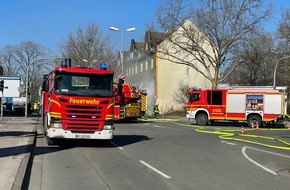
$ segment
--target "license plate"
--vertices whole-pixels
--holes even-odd
[[[90,135],[76,135],[76,138],[79,139],[90,139]]]

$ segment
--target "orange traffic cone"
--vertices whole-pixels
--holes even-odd
[[[244,135],[244,126],[242,126],[241,130],[241,134]]]
[[[258,132],[259,129],[259,125],[257,123],[256,125],[256,129]]]

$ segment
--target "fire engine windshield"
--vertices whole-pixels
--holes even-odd
[[[102,97],[111,97],[113,93],[112,89],[113,85],[113,77],[110,75],[73,75],[66,73],[62,73],[60,74],[56,74],[55,81],[55,89],[54,89],[56,94],[67,95],[83,96]]]
[[[189,98],[189,102],[199,101],[200,99],[200,94],[190,94]]]

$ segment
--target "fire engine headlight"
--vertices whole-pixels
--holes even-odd
[[[113,126],[111,125],[104,125],[104,130],[112,130],[113,128]]]
[[[50,127],[53,128],[62,128],[62,126],[61,122],[51,122]]]

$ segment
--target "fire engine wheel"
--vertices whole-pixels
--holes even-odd
[[[207,115],[202,113],[203,114],[198,114],[196,118],[196,121],[197,125],[205,126],[208,122],[208,119]]]
[[[249,115],[247,122],[248,122],[248,126],[251,127],[253,125],[257,126],[258,125],[260,127],[262,123],[262,120],[260,116],[256,115],[251,115],[250,117]]]

